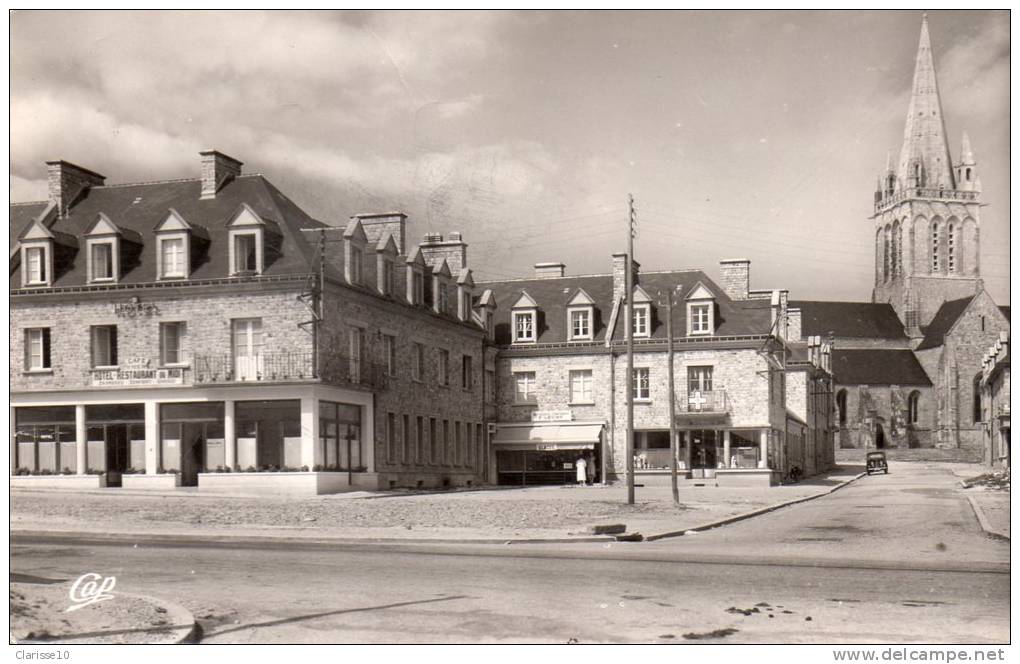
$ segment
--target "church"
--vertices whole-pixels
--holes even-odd
[[[955,161],[949,149],[926,16],[922,27],[899,161],[888,160],[875,188],[873,223],[875,258],[874,286],[870,302],[791,301],[789,306],[800,310],[804,334],[831,338],[837,417],[836,447],[841,448],[948,448],[956,458],[992,463],[982,445],[984,426],[981,403],[982,360],[990,347],[1009,332],[1009,307],[995,303],[984,287],[980,267],[981,186],[976,159],[965,131]]]

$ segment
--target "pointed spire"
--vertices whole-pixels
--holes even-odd
[[[912,88],[898,170],[900,181],[910,186],[939,187],[954,189],[955,185],[946,137],[926,14],[922,23]]]
[[[887,150],[887,156],[885,169],[885,173],[893,172],[892,169],[892,159],[891,150]]]
[[[962,141],[960,163],[963,165],[975,165],[976,163],[973,154],[968,133],[965,131],[963,132]]]

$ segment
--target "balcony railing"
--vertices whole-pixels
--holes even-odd
[[[312,351],[264,353],[250,356],[234,356],[230,354],[217,354],[195,355],[193,366],[195,384],[219,384],[245,382],[259,383],[308,381],[382,389],[386,386],[386,369],[375,363],[362,360],[352,362],[350,358],[339,354],[325,354],[317,360]]]
[[[684,413],[729,413],[730,406],[726,391],[721,389],[708,391],[692,391],[680,397],[679,410]]]
[[[895,192],[891,195],[876,202],[875,207],[877,211],[905,200],[916,198],[937,199],[951,201],[977,201],[979,193],[974,191],[952,190],[933,188],[912,187]]]

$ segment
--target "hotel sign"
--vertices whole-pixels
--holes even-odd
[[[573,414],[570,410],[558,411],[553,411],[533,411],[531,415],[531,422],[568,422],[573,420]]]
[[[182,385],[183,381],[184,368],[133,368],[102,370],[95,370],[91,372],[91,384],[95,387],[120,387]]]
[[[114,314],[120,317],[132,318],[145,316],[146,317],[157,315],[161,313],[157,305],[153,303],[146,303],[140,302],[139,298],[135,297],[129,301],[121,303],[116,303],[113,308]]]

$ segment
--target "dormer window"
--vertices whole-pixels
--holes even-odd
[[[472,320],[472,301],[473,297],[472,293],[474,286],[473,277],[469,268],[464,268],[460,271],[457,281],[457,300],[456,304],[457,310],[457,317],[459,321],[467,322]]]
[[[398,252],[397,246],[391,234],[385,233],[375,247],[376,257],[376,287],[379,294],[386,296],[392,295],[394,291],[394,262]]]
[[[447,283],[440,282],[438,285],[437,309],[438,313],[447,314],[449,305],[448,287]]]
[[[123,259],[141,248],[141,236],[131,230],[119,228],[105,213],[99,213],[98,217],[85,233],[86,241],[86,266],[89,283],[109,283],[118,281],[121,275]]]
[[[421,251],[419,247],[414,247],[409,255],[406,259],[406,295],[408,303],[415,306],[421,306],[424,302],[424,294],[425,290],[424,271],[426,266]]]
[[[568,339],[572,341],[589,341],[593,339],[594,329],[594,300],[580,287],[567,303],[567,313]]]
[[[259,272],[258,249],[258,238],[256,233],[235,233],[233,237],[233,273],[237,275],[250,274],[256,274]]]
[[[197,251],[208,242],[208,235],[204,228],[191,225],[178,213],[171,208],[168,215],[155,228],[157,243],[157,274],[159,279],[184,279],[190,276],[192,251]],[[233,259],[245,263],[240,270],[231,269],[231,273],[254,272],[258,266],[258,250],[249,246],[233,252],[235,256],[242,257]],[[251,265],[253,252],[255,268],[249,269],[247,265]],[[242,233],[238,230],[233,233],[234,237],[241,237]]]
[[[90,281],[94,282],[99,281],[109,281],[114,279],[114,245],[113,241],[95,241],[89,243],[89,267]]]
[[[413,304],[420,305],[424,304],[424,275],[419,271],[415,271],[413,274]]]
[[[360,285],[365,283],[364,267],[365,263],[364,256],[368,239],[360,219],[354,218],[348,224],[343,234],[344,250],[344,259],[345,277],[348,283],[354,285]]]
[[[185,265],[185,239],[177,237],[159,238],[160,278],[182,278],[187,276]]]
[[[255,211],[246,204],[242,204],[229,226],[229,256],[231,276],[248,276],[259,275],[265,270],[265,235],[267,224]]]
[[[513,343],[535,343],[537,339],[538,306],[534,299],[526,292],[522,292],[516,303],[511,308]]]
[[[701,336],[713,334],[715,327],[714,314],[715,302],[713,293],[699,282],[687,296],[687,334],[691,336]]]
[[[42,245],[23,248],[23,264],[25,267],[23,280],[25,285],[49,285],[49,272],[48,267],[49,263],[48,250],[48,246]]]
[[[446,259],[442,259],[439,264],[433,266],[432,289],[432,303],[433,309],[437,314],[449,314],[449,283],[451,275]]]
[[[361,284],[363,280],[363,273],[364,267],[363,254],[361,250],[353,247],[350,253],[350,263],[348,275],[348,281],[353,284]]]
[[[634,338],[646,338],[650,336],[651,330],[651,298],[643,288],[635,286],[633,296],[633,313],[631,317],[631,331]]]

